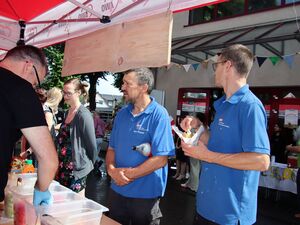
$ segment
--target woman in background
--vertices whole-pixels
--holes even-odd
[[[57,123],[56,117],[55,115],[58,111],[58,106],[61,101],[63,96],[62,93],[61,89],[57,88],[58,87],[54,87],[47,91],[47,99],[45,103],[43,104],[43,108],[48,126],[50,132],[54,141],[56,138],[56,133],[55,131],[58,124]]]
[[[88,84],[82,82],[76,78],[72,78],[64,83],[63,92],[65,103],[70,106],[65,118],[61,125],[57,139],[57,148],[59,160],[59,168],[55,178],[61,184],[83,195],[86,185],[87,175],[92,171],[97,152],[96,141],[93,118],[89,110],[81,104],[80,99],[82,96],[86,101],[88,93]]]

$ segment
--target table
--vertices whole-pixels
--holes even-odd
[[[260,178],[259,182],[259,186],[277,190],[281,191],[285,191],[297,194],[297,186],[296,181],[297,173],[298,169],[294,168],[287,168],[287,164],[275,163],[274,164],[270,166],[269,170],[265,172],[262,172]]]

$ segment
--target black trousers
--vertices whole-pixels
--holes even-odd
[[[203,217],[196,212],[195,215],[193,225],[218,225],[218,224],[208,220]]]
[[[195,215],[193,225],[218,225],[218,224],[208,220],[203,217],[196,212]],[[238,221],[237,225],[240,225],[240,222]]]
[[[109,194],[108,200],[109,214],[108,212],[109,217],[115,220],[123,225],[160,225],[160,219],[162,216],[159,205],[160,198],[149,199],[133,198],[128,198],[121,195],[110,189]]]

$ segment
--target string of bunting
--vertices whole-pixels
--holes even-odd
[[[289,67],[291,70],[294,63],[294,61],[295,55],[296,55],[300,54],[300,52],[296,52],[298,53],[283,56],[282,58],[278,56],[271,56],[267,57],[263,56],[255,56],[255,60],[260,68],[268,58],[271,62],[274,67],[278,62],[279,62],[283,60]],[[214,56],[210,58],[201,62],[202,63],[186,64],[179,64],[171,62],[167,67],[166,67],[168,71],[171,67],[176,66],[179,68],[183,68],[187,73],[190,69],[191,68],[193,68],[194,71],[196,71],[201,68],[207,69],[209,61],[213,61],[214,63],[217,59],[216,56]]]

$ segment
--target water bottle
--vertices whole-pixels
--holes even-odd
[[[138,151],[138,152],[147,157],[151,157],[152,156],[151,151],[151,145],[148,143],[144,143],[142,144],[141,144],[137,146],[133,146],[132,150]]]

